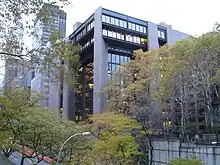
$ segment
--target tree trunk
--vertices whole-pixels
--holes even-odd
[[[197,98],[196,98],[194,103],[195,105],[195,113],[196,117],[195,115],[196,119],[196,130],[198,136],[199,134],[199,127],[198,114],[198,109],[197,102]]]

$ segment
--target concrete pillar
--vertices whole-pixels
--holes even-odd
[[[94,41],[95,39],[94,46],[94,81],[93,100],[93,113],[99,113],[105,111],[107,107],[106,105],[107,103],[107,99],[105,95],[103,94],[101,94],[102,89],[105,87],[108,82],[108,47],[103,38],[102,33],[102,8],[98,8],[95,12],[94,17],[95,24],[94,35]]]
[[[60,100],[60,82],[58,80],[54,80],[50,79],[49,86],[49,103],[48,108],[53,111],[58,112],[59,108]]]
[[[148,29],[147,27],[148,33],[148,50],[154,49],[155,48],[159,48],[158,37],[158,33],[157,24],[150,22],[148,22]]]
[[[65,77],[64,76],[63,92],[63,118],[70,120],[75,120],[76,118],[76,113],[75,98],[76,100],[75,95],[74,88],[67,82]],[[68,61],[69,62],[65,62],[66,69],[70,68],[71,66],[70,62]]]

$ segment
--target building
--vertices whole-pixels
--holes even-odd
[[[75,92],[66,85],[64,85],[62,98],[64,115],[65,118],[73,120],[77,120],[77,118],[85,119],[86,114],[97,113],[102,112],[106,110],[106,97],[100,93],[111,78],[111,73],[117,69],[121,63],[125,63],[132,59],[133,51],[139,49],[146,51],[154,48],[158,48],[165,44],[173,44],[177,41],[188,37],[188,35],[184,33],[175,30],[170,26],[163,23],[159,24],[160,25],[151,22],[142,20],[119,13],[103,8],[98,8],[95,12],[70,35],[69,38],[74,45],[78,44],[81,46],[80,59],[82,66],[79,71],[78,82],[78,87]]]
[[[44,4],[37,16],[37,17],[34,24],[34,31],[33,48],[43,48],[48,46],[49,40],[52,36],[58,33],[60,38],[61,38],[65,37],[66,33],[66,13],[62,10],[59,9],[59,6],[52,5],[48,4]],[[41,69],[43,67],[36,64],[33,71],[32,76],[31,85],[34,88],[31,90],[39,90],[39,91],[44,93],[45,94],[45,98],[41,102],[41,106],[44,107],[53,107],[53,105],[50,106],[50,104],[49,95],[54,95],[54,93],[59,96],[59,89],[56,84],[55,85],[51,79],[50,81],[50,74],[48,70],[45,70],[45,68]],[[49,17],[48,22],[44,22],[41,17],[41,13],[47,13]],[[39,54],[39,55],[42,59],[44,58],[44,54]],[[37,82],[41,84],[36,84]],[[34,60],[34,56],[33,59],[31,60]],[[55,91],[53,90],[56,89]]]
[[[4,80],[3,87],[4,89],[8,89],[12,87],[11,86],[15,84],[15,80],[17,82],[18,79],[24,75],[25,71],[24,61],[23,61],[20,59],[12,58],[10,58],[5,61],[5,67]]]

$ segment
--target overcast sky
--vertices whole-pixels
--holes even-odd
[[[193,35],[200,35],[207,32],[212,30],[214,23],[220,21],[219,12],[220,0],[73,0],[73,6],[66,9],[65,10],[67,14],[67,35],[71,33],[73,24],[78,21],[83,23],[99,6],[131,16],[156,23],[164,22],[173,26],[174,29]]]

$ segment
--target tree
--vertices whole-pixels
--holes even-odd
[[[193,157],[194,158],[189,159],[183,158],[179,158],[169,161],[171,162],[167,164],[170,165],[202,165],[202,161]]]
[[[75,76],[78,70],[79,58],[79,47],[77,46],[73,47],[69,41],[63,41],[59,33],[55,27],[55,20],[51,19],[56,13],[49,9],[53,5],[55,9],[57,7],[62,9],[64,6],[72,4],[70,0],[49,0],[45,3],[44,1],[38,0],[32,0],[28,1],[22,0],[10,1],[4,0],[0,2],[0,21],[1,19],[0,34],[1,38],[0,43],[0,55],[1,59],[7,62],[7,64],[13,65],[13,61],[16,60],[22,63],[27,68],[30,70],[34,68],[39,68],[43,73],[48,75],[56,82],[64,79],[68,82],[75,83]],[[49,41],[47,44],[43,41],[45,36],[41,36],[34,26],[36,22],[35,20],[37,20],[51,31]],[[40,41],[38,45],[31,48],[30,44],[23,41],[33,38]],[[65,69],[65,77],[64,74],[64,67]]]
[[[70,121],[60,120],[56,113],[50,112],[39,108],[37,104],[40,98],[36,96],[36,97],[30,99],[27,96],[26,90],[16,89],[18,90],[12,91],[6,95],[1,97],[0,102],[4,109],[0,113],[0,117],[2,125],[0,130],[1,140],[1,148],[6,156],[9,157],[12,153],[16,151],[22,154],[21,165],[24,163],[24,159],[28,158],[36,163],[38,163],[48,157],[54,160],[56,160],[60,148],[65,139],[74,134],[83,131],[83,127],[81,127]],[[77,140],[66,144],[61,156],[61,161],[65,161],[65,157],[70,157],[73,152],[73,147],[72,149],[74,143],[79,144]]]
[[[93,115],[91,119],[93,122],[91,128],[91,130],[95,139],[94,149],[96,157],[96,162],[101,162],[105,164],[121,164],[125,165],[132,164],[133,159],[137,155],[138,151],[138,146],[135,140],[135,137],[132,135],[136,129],[139,129],[140,127],[136,121],[125,116],[120,114],[116,114],[112,112],[107,112],[105,113]]]

